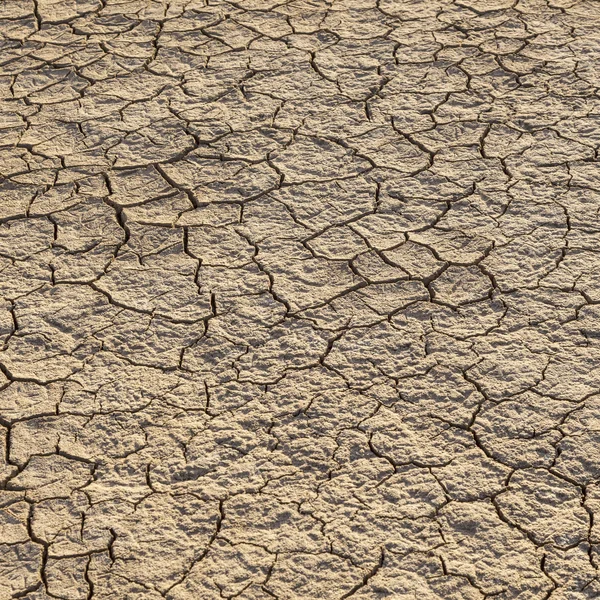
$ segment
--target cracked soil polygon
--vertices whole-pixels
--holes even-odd
[[[262,599],[587,600],[600,597],[600,166],[600,2],[593,0],[0,0],[0,600],[163,600]]]

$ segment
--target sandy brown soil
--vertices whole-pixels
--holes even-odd
[[[208,600],[224,598],[298,600],[582,600],[600,597],[600,415],[600,97],[600,1],[567,0],[2,0],[0,18],[0,600]]]

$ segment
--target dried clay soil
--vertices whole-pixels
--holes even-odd
[[[0,9],[0,600],[264,600],[344,600],[587,600],[600,593],[600,398],[600,1],[586,0],[2,0]]]

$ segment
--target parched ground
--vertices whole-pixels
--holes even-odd
[[[585,600],[600,597],[600,306],[600,1],[580,0],[2,0],[0,15],[0,600],[213,600],[344,600]]]

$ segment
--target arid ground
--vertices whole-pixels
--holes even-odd
[[[600,597],[600,95],[600,1],[588,0],[2,0],[0,15],[0,600],[269,600],[585,600]]]

